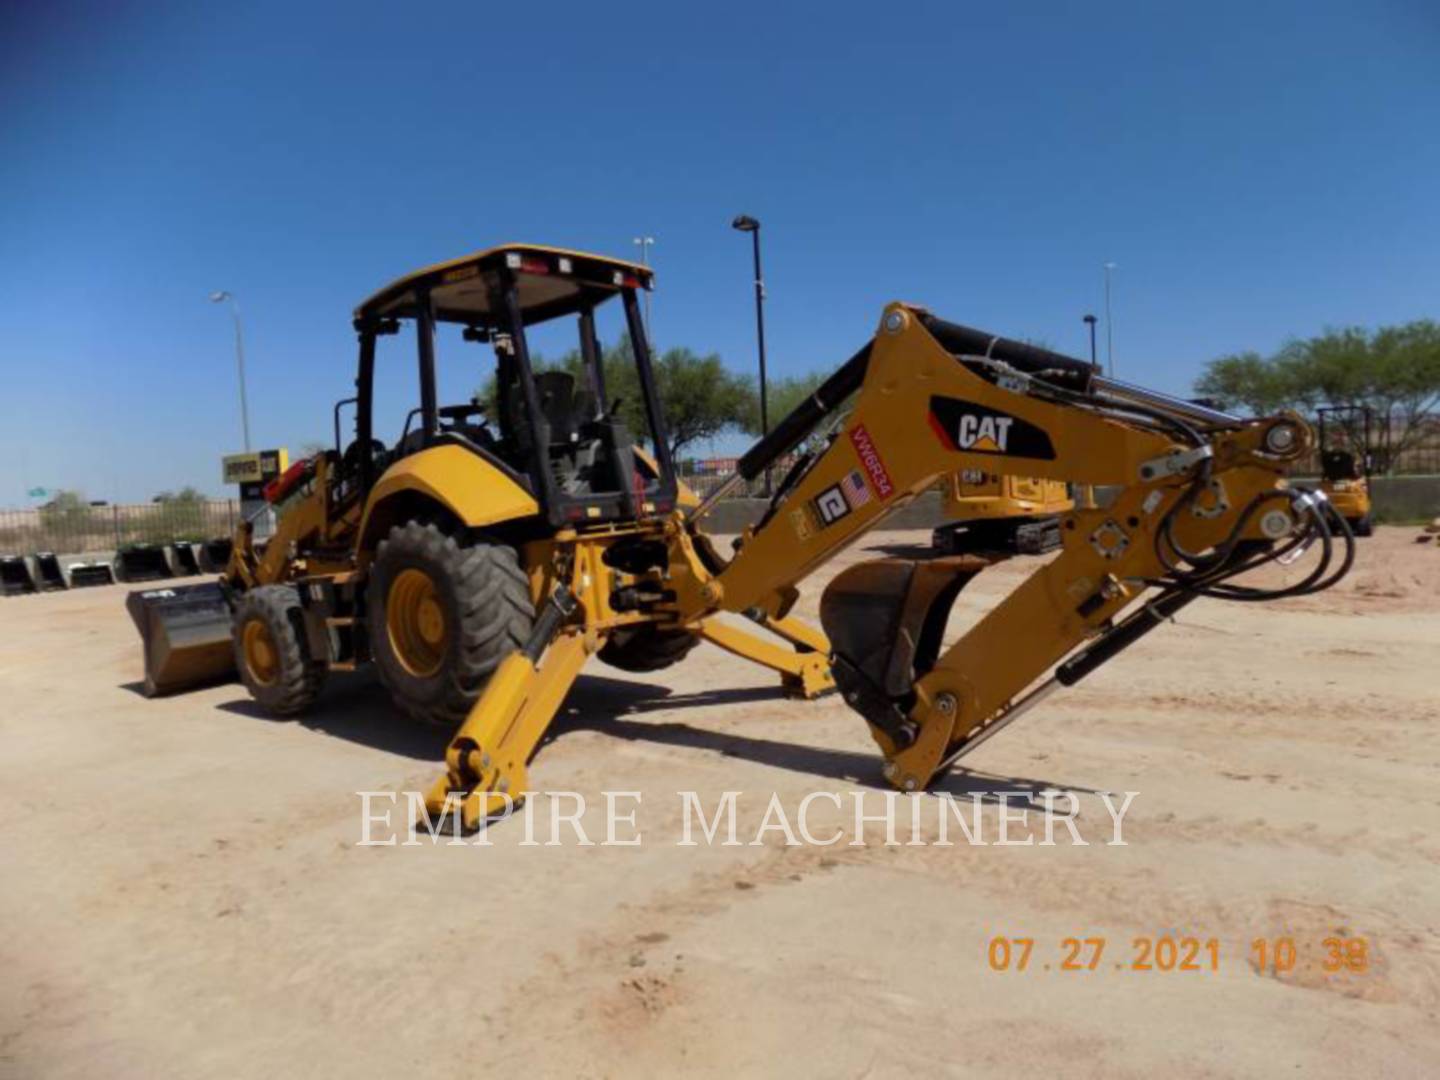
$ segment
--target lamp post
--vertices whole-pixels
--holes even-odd
[[[752,238],[759,368],[761,437],[769,432],[764,322],[763,316],[764,288],[761,258],[760,235],[761,224],[757,219],[743,214],[733,218],[732,227],[738,231],[750,233]],[[771,494],[771,475],[768,466],[765,472],[765,495],[768,499]]]
[[[1115,378],[1115,372],[1113,358],[1113,322],[1111,308],[1111,274],[1113,270],[1118,269],[1118,264],[1111,262],[1103,263],[1105,279],[1105,305],[1107,329],[1107,360],[1108,372],[1111,378]]]
[[[236,298],[230,292],[222,290],[210,293],[209,300],[214,303],[222,303],[228,300],[231,305],[235,331],[235,342],[244,450],[249,453],[251,447],[248,414],[244,361],[243,338],[240,312]]]
[[[1083,317],[1083,321],[1088,325],[1092,366],[1097,367],[1096,336],[1096,329],[1097,317],[1093,314],[1087,314]]]
[[[648,236],[641,236],[633,239],[633,243],[640,248],[640,261],[643,266],[649,267],[648,251],[651,246],[655,244],[655,238]],[[644,313],[645,333],[648,340],[652,335],[651,324],[651,290],[647,289],[644,292]],[[654,344],[651,339],[650,344],[653,350]]]

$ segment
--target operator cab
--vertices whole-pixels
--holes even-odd
[[[533,496],[550,527],[635,519],[666,514],[674,507],[678,488],[659,405],[637,292],[653,288],[648,267],[589,254],[529,245],[506,245],[416,271],[374,294],[356,309],[354,323],[360,342],[359,370],[355,405],[355,439],[341,457],[340,481],[347,497],[363,496],[391,463],[439,443],[457,445],[493,464]],[[399,333],[404,323],[413,323],[419,372],[419,405],[410,410],[397,441],[389,451],[375,436],[373,418],[377,338]],[[639,433],[651,446],[640,445],[619,415],[619,400],[608,397],[595,311],[618,299],[635,364],[641,409],[648,430]],[[459,324],[463,341],[493,354],[493,390],[461,403],[440,406],[436,397],[436,329],[443,323]],[[576,345],[567,368],[536,371],[527,333],[537,326],[573,320]]]
[[[1373,411],[1367,406],[1343,405],[1318,408],[1320,462],[1322,478],[1327,482],[1368,480],[1374,467],[1372,448]]]

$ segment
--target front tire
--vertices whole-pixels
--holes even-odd
[[[367,591],[367,619],[369,638],[378,675],[399,708],[415,720],[454,728],[465,718],[498,664],[527,640],[535,619],[527,581],[514,550],[506,545],[481,541],[465,547],[433,525],[412,521],[392,529],[378,549]]]
[[[289,585],[266,585],[249,590],[241,597],[232,620],[232,637],[236,666],[248,691],[267,711],[276,716],[294,716],[308,709],[320,692],[326,673],[325,665],[311,659],[307,652],[299,594]]]

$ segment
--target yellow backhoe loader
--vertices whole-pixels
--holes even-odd
[[[1322,495],[1289,489],[1283,474],[1312,447],[1312,430],[1295,414],[1248,420],[1102,377],[1087,363],[945,321],[910,303],[885,307],[875,337],[743,456],[733,477],[698,505],[674,480],[636,296],[650,281],[645,267],[555,249],[509,245],[413,273],[371,297],[355,314],[361,349],[354,440],[277,482],[280,529],[262,555],[243,535],[219,588],[242,677],[258,699],[282,713],[308,705],[326,670],[372,661],[406,712],[439,721],[463,715],[426,803],[431,813],[459,812],[468,827],[508,809],[526,790],[526,763],[589,657],[637,671],[673,664],[700,638],[778,670],[786,686],[810,696],[835,685],[866,722],[885,760],[883,775],[901,790],[919,789],[1060,686],[1072,685],[1199,596],[1251,602],[1320,591],[1347,573],[1355,550],[1348,528]],[[1080,505],[1061,515],[1061,549],[957,641],[942,648],[947,615],[960,589],[993,561],[978,555],[864,561],[835,576],[820,600],[824,634],[790,617],[802,579],[945,476],[968,468],[1114,489],[1105,505]],[[420,356],[420,422],[389,448],[375,441],[371,416],[376,339],[413,322]],[[494,430],[473,404],[442,409],[435,400],[434,343],[437,324],[458,324],[466,341],[490,344],[496,354],[500,407]],[[645,400],[650,454],[623,430],[606,398],[594,324],[597,305],[620,298]],[[161,686],[206,646],[179,590],[150,602],[140,598],[150,680]],[[783,477],[765,514],[722,556],[702,527],[709,509],[804,441],[810,445]],[[527,330],[565,315],[577,318],[591,396],[530,366]],[[1235,579],[1274,559],[1294,560],[1313,545],[1320,553],[1287,583],[1264,589]]]
[[[355,396],[334,406],[335,449],[298,462],[264,490],[280,513],[275,535],[259,545],[250,522],[241,524],[219,583],[133,593],[127,603],[145,642],[147,693],[163,693],[230,676],[236,671],[255,699],[276,715],[298,715],[314,702],[328,672],[373,664],[399,708],[415,719],[454,727],[464,719],[499,661],[532,639],[536,616],[553,590],[557,561],[574,562],[570,546],[583,533],[595,590],[591,610],[604,613],[605,635],[590,640],[602,661],[628,671],[655,671],[681,660],[701,638],[777,670],[786,689],[810,697],[833,688],[824,636],[811,626],[778,615],[758,620],[767,637],[719,621],[681,626],[654,613],[673,593],[649,571],[665,562],[664,522],[696,505],[695,495],[678,482],[668,449],[637,295],[653,285],[648,267],[583,253],[528,245],[506,245],[411,273],[368,298],[354,314],[359,351]],[[419,405],[410,411],[392,445],[377,437],[375,386],[379,343],[399,333],[403,321],[414,325]],[[607,302],[615,300],[636,359],[644,445],[628,430],[604,382],[597,323]],[[437,338],[449,323],[460,327],[454,344],[462,352],[494,354],[495,402],[438,403]],[[526,330],[571,321],[583,373],[533,370]],[[343,444],[340,415],[354,409],[353,439]]]

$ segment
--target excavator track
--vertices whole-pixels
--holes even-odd
[[[940,555],[1041,555],[1061,548],[1060,516],[1056,515],[1041,517],[983,519],[960,523],[954,523],[936,528],[932,535],[932,545]]]

